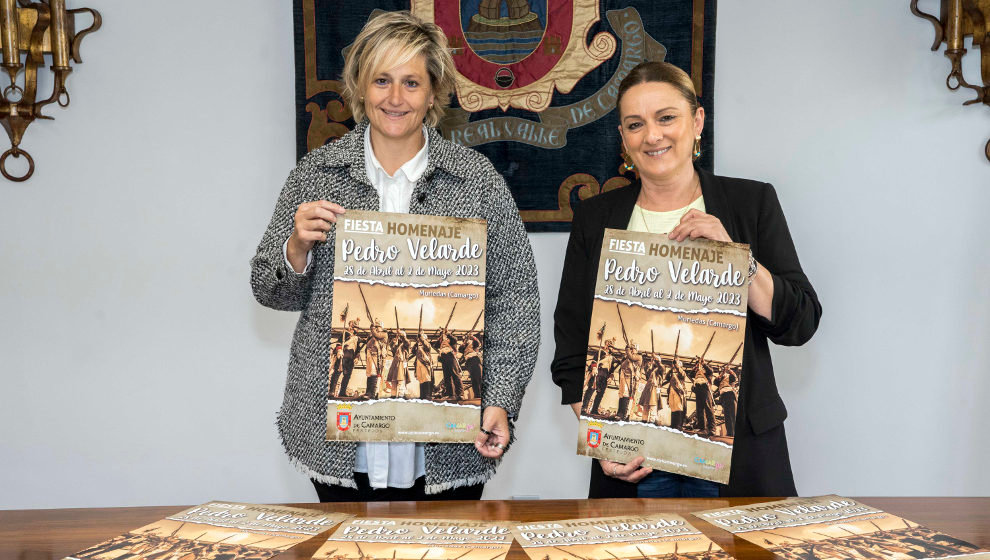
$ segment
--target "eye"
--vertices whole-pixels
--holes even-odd
[[[378,86],[383,86],[388,84],[388,79],[383,77],[380,77],[375,79],[373,83]]]
[[[642,126],[642,123],[638,122],[635,122],[628,124],[626,128],[629,130],[635,130]]]
[[[676,118],[676,116],[672,115],[663,115],[658,119],[661,124],[669,124],[673,122]]]
[[[414,80],[407,80],[406,83],[407,87],[414,88],[418,87],[420,85],[418,81]]]

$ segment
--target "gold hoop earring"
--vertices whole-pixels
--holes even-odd
[[[701,156],[702,152],[701,145],[701,137],[700,135],[695,138],[693,156],[693,160],[697,160]]]

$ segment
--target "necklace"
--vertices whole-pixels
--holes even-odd
[[[650,230],[649,224],[646,217],[642,207],[638,203],[636,206],[639,211],[641,218],[646,229],[649,234],[655,233]]]
[[[668,212],[667,214],[680,211],[680,216],[677,217],[678,221],[688,210],[701,193],[700,178],[696,177],[696,184],[692,192],[691,198],[687,205],[677,209]],[[635,205],[639,212],[640,217],[647,232],[651,234],[656,233],[670,233],[668,232],[655,232],[651,230],[643,206],[637,202]]]

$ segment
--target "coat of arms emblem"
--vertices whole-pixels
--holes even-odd
[[[429,21],[433,21],[446,32],[457,70],[456,90],[461,107],[469,113],[497,107],[506,110],[510,107],[539,112],[549,107],[555,90],[568,94],[580,79],[614,55],[617,44],[616,38],[608,32],[598,33],[588,42],[588,32],[600,20],[598,1],[550,0],[411,0],[411,11]]]
[[[348,430],[351,426],[351,410],[338,410],[337,415],[337,420],[336,424],[338,429],[342,431]]]
[[[598,447],[601,442],[601,429],[589,428],[587,435],[587,442],[589,447]]]

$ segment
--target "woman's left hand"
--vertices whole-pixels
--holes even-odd
[[[475,447],[482,456],[495,459],[501,457],[509,441],[509,428],[507,411],[501,407],[490,406],[484,409],[481,428],[474,442]]]
[[[668,235],[671,240],[682,241],[688,238],[693,239],[703,238],[718,241],[728,242],[732,241],[721,222],[718,218],[695,209],[691,209],[683,215],[679,223]]]

